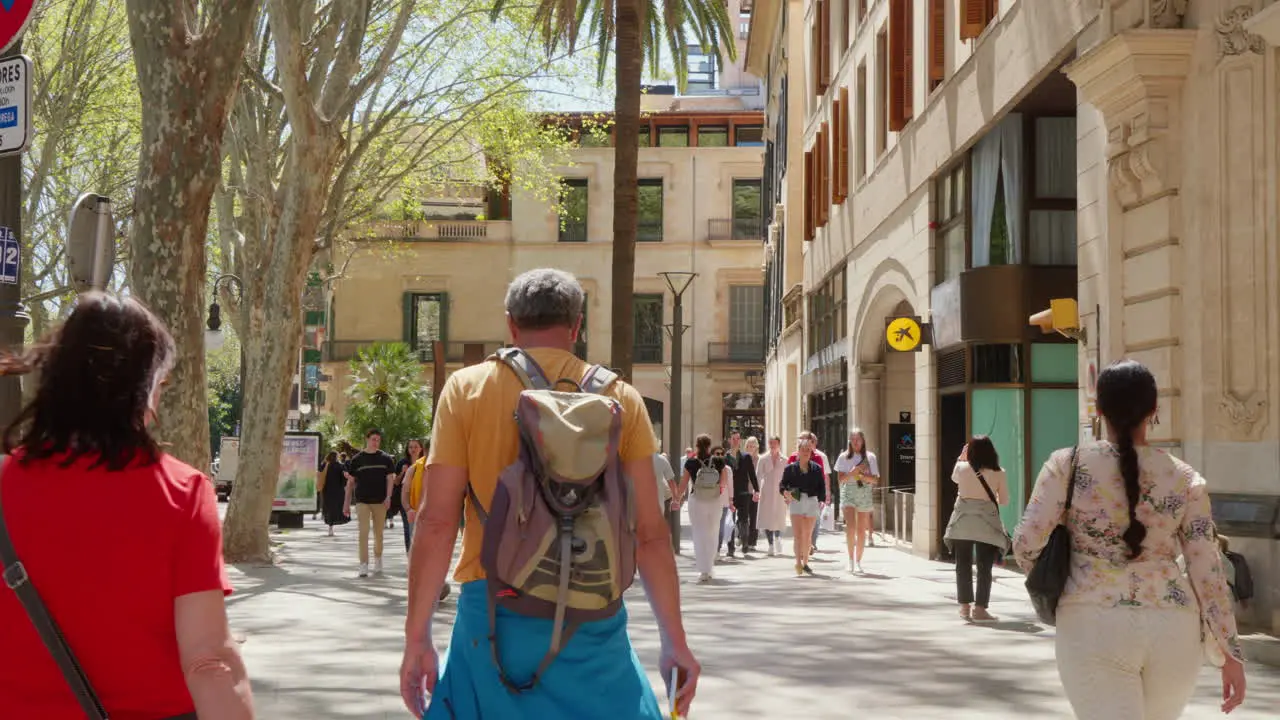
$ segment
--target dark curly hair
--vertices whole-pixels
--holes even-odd
[[[1138,558],[1148,529],[1135,515],[1141,492],[1139,459],[1134,444],[1133,434],[1157,409],[1158,391],[1155,377],[1146,366],[1134,360],[1123,360],[1110,365],[1099,374],[1097,381],[1097,403],[1099,411],[1114,432],[1119,453],[1119,463],[1129,507],[1129,525],[1122,536],[1129,548],[1131,558]]]
[[[2,435],[5,454],[20,446],[24,451],[24,462],[64,456],[67,467],[83,456],[95,456],[92,468],[104,465],[110,470],[120,470],[136,461],[151,465],[158,460],[162,452],[148,429],[148,414],[155,394],[173,366],[176,350],[173,338],[161,320],[135,299],[98,292],[81,294],[67,320],[43,340],[20,355],[11,354],[0,359],[0,375],[15,375],[39,371],[39,385],[32,400]]]

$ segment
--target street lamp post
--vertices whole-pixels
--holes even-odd
[[[682,336],[687,327],[683,323],[682,296],[697,274],[686,271],[669,271],[658,274],[665,280],[673,295],[673,322],[668,328],[672,341],[670,399],[669,403],[670,407],[668,456],[674,460],[677,471],[683,464],[683,458],[678,459],[683,447],[681,422],[682,416],[682,399],[683,359]],[[668,508],[667,516],[674,552],[678,554],[680,550],[681,524],[679,511]]]
[[[223,283],[229,282],[233,284],[237,301],[243,301],[243,281],[235,274],[224,274],[219,276],[213,282],[212,299],[209,309],[207,323],[208,337],[218,338],[216,342],[220,344],[222,335],[221,326],[221,308],[217,301],[219,289]],[[244,338],[240,336],[239,380],[240,384],[240,400],[236,419],[235,436],[240,437],[242,430],[246,383],[245,372],[245,357]]]

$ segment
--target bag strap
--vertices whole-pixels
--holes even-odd
[[[601,394],[619,379],[618,374],[600,365],[595,365],[587,370],[580,384],[581,389],[586,393]]]
[[[1073,446],[1071,457],[1071,465],[1070,474],[1067,481],[1067,490],[1064,508],[1064,514],[1071,509],[1072,505],[1075,485],[1075,478],[1078,466],[1078,454],[1079,446]]]
[[[0,567],[5,585],[14,592],[74,694],[86,717],[92,720],[107,720],[108,715],[56,623],[31,582],[24,566],[18,558],[4,520],[2,501],[0,504]],[[8,461],[7,457],[0,457],[0,478]]]
[[[981,470],[974,469],[974,472],[982,485],[990,501],[999,508],[999,504],[997,500],[996,496],[988,484]]]
[[[551,389],[552,385],[539,365],[529,354],[519,347],[509,347],[498,350],[491,358],[503,363],[515,373],[525,388],[529,390],[544,390]]]

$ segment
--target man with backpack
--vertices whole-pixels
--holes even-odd
[[[409,711],[432,720],[514,720],[567,717],[654,720],[664,717],[629,641],[622,595],[638,571],[661,632],[660,670],[665,681],[677,675],[678,710],[687,715],[701,669],[688,647],[681,618],[678,579],[666,521],[658,501],[653,456],[658,447],[640,393],[607,370],[582,363],[572,352],[581,325],[584,294],[576,279],[563,271],[543,269],[522,274],[511,283],[506,296],[507,323],[516,347],[501,351],[487,362],[455,372],[442,388],[434,422],[426,503],[410,556],[410,588],[401,692]],[[431,631],[436,599],[448,571],[465,501],[466,520],[461,556],[454,576],[461,586],[447,665],[441,670]]]

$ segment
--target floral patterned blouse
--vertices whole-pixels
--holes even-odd
[[[1060,604],[1080,604],[1198,610],[1205,638],[1212,637],[1225,655],[1243,661],[1231,597],[1221,564],[1206,482],[1192,467],[1164,451],[1146,446],[1138,446],[1141,494],[1136,514],[1148,529],[1139,558],[1131,560],[1122,536],[1128,525],[1128,506],[1116,448],[1108,443],[1095,443],[1079,447],[1072,507],[1066,522],[1072,537],[1072,570]],[[1014,552],[1019,565],[1029,571],[1063,515],[1072,449],[1056,451],[1042,468],[1029,504],[1014,537]],[[1186,557],[1187,576],[1179,569],[1178,556]]]

